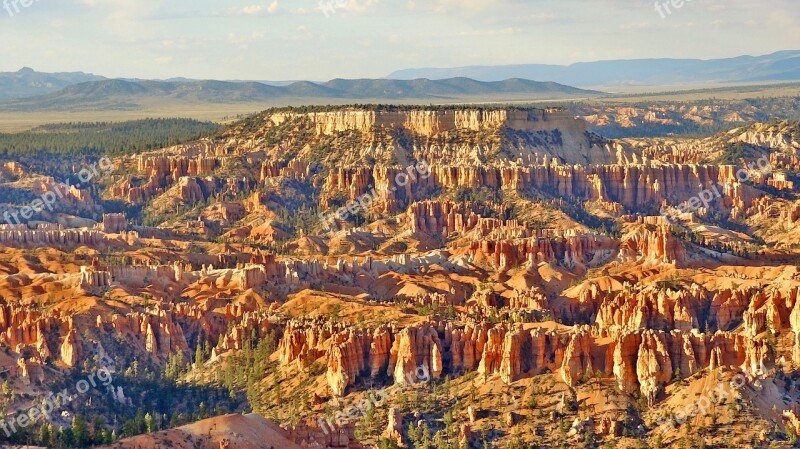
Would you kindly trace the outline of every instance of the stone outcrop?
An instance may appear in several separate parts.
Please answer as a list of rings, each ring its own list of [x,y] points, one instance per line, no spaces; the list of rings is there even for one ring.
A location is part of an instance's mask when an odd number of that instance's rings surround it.
[[[685,260],[685,249],[679,240],[673,236],[669,226],[665,225],[652,226],[648,225],[639,225],[622,238],[620,252],[620,258],[625,261],[633,260],[645,264],[658,264],[665,263],[674,265]]]
[[[114,240],[108,238],[106,234],[98,231],[85,229],[51,230],[40,230],[21,229],[17,230],[0,230],[0,243],[6,246],[26,248],[33,247],[73,248],[77,246],[86,246],[101,247],[114,243]]]
[[[316,422],[311,421],[307,422],[303,422],[287,430],[287,438],[301,447],[308,448],[331,449],[362,449],[366,448],[357,439],[355,435],[355,424],[349,424],[339,425],[336,423],[320,419]]]
[[[412,384],[445,374],[476,370],[484,381],[496,376],[506,383],[512,383],[526,376],[558,371],[565,384],[573,386],[597,377],[613,377],[622,391],[642,394],[651,405],[662,399],[665,387],[676,379],[691,376],[702,370],[725,366],[764,371],[774,364],[774,357],[765,342],[752,340],[743,335],[724,332],[705,334],[696,329],[663,331],[647,329],[616,329],[611,344],[599,343],[597,329],[588,326],[576,327],[567,332],[502,325],[490,326],[486,324],[455,327],[449,323],[426,323],[402,329],[382,328],[370,331],[345,330],[330,336],[331,347],[326,354],[328,362],[327,380],[335,395],[343,395],[358,377],[381,376],[383,368],[389,364],[384,374],[399,385]],[[300,342],[294,330],[290,338],[295,349]],[[288,349],[281,349],[282,358]],[[391,339],[391,351],[386,352]]]
[[[105,233],[113,234],[122,232],[127,230],[128,226],[128,222],[124,214],[118,213],[111,214],[103,214],[102,228]]]
[[[341,396],[345,393],[345,389],[354,382],[358,376],[366,370],[367,366],[368,353],[370,346],[369,335],[353,330],[348,330],[343,333],[333,337],[333,341],[327,355],[328,365],[326,377],[334,395]]]
[[[397,211],[402,203],[424,196],[424,192],[439,188],[482,188],[524,190],[533,188],[548,192],[558,197],[576,197],[584,200],[620,203],[626,210],[633,211],[664,203],[676,206],[698,195],[702,185],[720,192],[719,207],[732,213],[749,209],[759,196],[756,190],[737,182],[734,167],[653,164],[645,165],[599,165],[595,166],[561,165],[552,161],[544,165],[505,168],[497,167],[431,165],[425,176],[412,176],[404,189],[392,189],[396,184],[395,179],[403,170],[378,167],[373,169],[359,168],[339,168],[332,172],[323,190],[322,205],[328,209],[331,203],[325,198],[334,198],[338,192],[348,192],[348,199],[355,200],[375,187],[379,197],[374,201],[381,211]]]
[[[695,284],[688,290],[676,291],[668,289],[649,288],[624,290],[614,294],[597,290],[596,285],[582,292],[580,302],[600,305],[596,310],[596,324],[602,330],[627,329],[659,329],[668,330],[675,329],[687,331],[701,328],[699,320],[699,311],[710,306],[711,294]]]
[[[392,441],[400,447],[404,446],[403,438],[402,434],[403,430],[403,420],[401,412],[394,408],[390,408],[388,412],[388,422],[387,427],[384,433],[384,437]]]
[[[60,353],[61,360],[67,367],[75,367],[80,361],[81,353],[80,342],[76,328],[71,328],[64,339],[63,343],[61,344]]]
[[[595,235],[583,234],[567,231],[560,236],[558,232],[546,231],[524,232],[534,236],[511,239],[495,240],[488,238],[472,242],[469,251],[470,260],[479,263],[483,263],[500,270],[513,268],[527,263],[535,265],[542,262],[554,263],[573,269],[583,269],[592,265],[607,251],[611,251],[614,245],[606,238]]]
[[[416,328],[406,328],[400,331],[396,337],[391,348],[390,357],[387,373],[400,385],[417,382],[422,372],[427,372],[432,379],[438,379],[443,372],[442,345],[437,330],[432,326],[426,323]]]
[[[315,325],[312,323],[305,323],[297,321],[291,321],[286,324],[278,349],[279,361],[282,366],[287,366],[295,362],[302,366],[307,366],[320,357],[325,354],[324,344],[338,329],[327,323],[319,323]]]
[[[563,360],[560,372],[563,380],[566,384],[572,386],[582,379],[588,379],[594,375],[594,369],[592,363],[593,338],[588,329],[581,329],[580,331],[571,334],[569,343],[564,351]]]
[[[291,119],[307,119],[313,123],[318,134],[332,135],[343,131],[356,131],[369,134],[379,128],[404,128],[415,134],[431,136],[454,131],[478,131],[505,128],[522,131],[543,131],[568,128],[580,132],[586,131],[584,122],[576,119],[567,112],[558,110],[456,110],[427,111],[423,110],[396,111],[369,111],[352,109],[334,112],[326,112],[302,114],[292,113],[277,113],[270,116],[269,120],[277,126]]]
[[[173,313],[163,310],[154,310],[155,314],[133,312],[126,315],[114,315],[108,324],[115,332],[125,335],[134,335],[141,344],[145,351],[156,357],[166,357],[176,352],[182,352],[188,355],[189,346],[181,325],[174,321],[175,317]],[[104,321],[103,326],[107,325]]]

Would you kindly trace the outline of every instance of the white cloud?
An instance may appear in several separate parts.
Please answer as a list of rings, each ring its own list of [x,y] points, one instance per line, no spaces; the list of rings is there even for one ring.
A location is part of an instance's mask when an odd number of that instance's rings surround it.
[[[255,4],[246,6],[242,8],[233,8],[228,10],[229,15],[261,16],[275,14],[279,9],[279,4],[277,0],[273,0],[270,4]]]

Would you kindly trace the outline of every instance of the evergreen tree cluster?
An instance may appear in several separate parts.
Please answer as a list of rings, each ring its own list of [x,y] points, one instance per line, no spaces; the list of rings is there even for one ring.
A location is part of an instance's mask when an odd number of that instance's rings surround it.
[[[111,156],[137,153],[175,145],[194,140],[214,133],[221,128],[217,124],[189,119],[144,119],[117,123],[102,122],[90,123],[72,123],[43,125],[26,132],[7,134],[0,134],[0,157],[42,156],[43,154],[69,156]]]

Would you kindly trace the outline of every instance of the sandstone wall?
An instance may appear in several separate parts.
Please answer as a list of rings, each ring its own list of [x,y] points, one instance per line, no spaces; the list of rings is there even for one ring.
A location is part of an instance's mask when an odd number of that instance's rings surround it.
[[[398,111],[385,111],[347,110],[304,114],[286,113],[273,114],[269,119],[272,123],[279,125],[291,119],[307,118],[314,124],[317,134],[330,135],[345,131],[356,131],[370,134],[379,128],[403,128],[415,134],[426,136],[432,136],[451,131],[479,131],[505,128],[521,131],[551,131],[559,128],[565,132],[576,132],[580,134],[587,130],[585,122],[571,115],[568,111],[552,110],[468,110],[450,110],[428,111],[422,110]]]

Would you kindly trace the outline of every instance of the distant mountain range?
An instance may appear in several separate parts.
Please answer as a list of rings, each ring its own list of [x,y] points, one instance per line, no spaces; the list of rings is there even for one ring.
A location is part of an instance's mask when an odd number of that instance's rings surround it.
[[[23,98],[55,92],[67,86],[80,83],[107,79],[103,77],[81,72],[67,73],[47,73],[37,72],[30,68],[26,67],[16,72],[0,72],[0,101]]]
[[[604,61],[581,63],[565,66],[539,64],[450,68],[409,69],[392,73],[385,79],[337,79],[326,82],[294,81],[207,81],[177,78],[162,81],[133,79],[111,79],[83,72],[65,73],[42,73],[26,67],[15,72],[0,73],[0,111],[78,111],[101,110],[141,110],[144,104],[186,103],[220,104],[253,103],[272,105],[293,105],[315,103],[343,104],[349,102],[455,102],[559,100],[596,97],[603,93],[586,88],[594,86],[666,86],[723,83],[772,82],[800,80],[800,51],[781,51],[770,55],[754,57],[750,56],[713,60],[653,59]]]
[[[388,79],[415,79],[419,78],[438,79],[465,77],[481,81],[494,81],[512,78],[532,79],[557,82],[580,87],[638,85],[670,85],[800,80],[800,51],[782,51],[764,56],[743,56],[725,59],[702,60],[690,59],[650,59],[602,61],[572,64],[568,66],[536,64],[484,66],[473,66],[453,68],[424,68],[401,70],[388,75]]]
[[[0,104],[0,111],[25,111],[134,110],[149,102],[170,102],[223,104],[241,102],[285,103],[333,101],[338,102],[361,101],[402,101],[406,100],[447,101],[491,100],[497,101],[584,98],[599,96],[601,92],[580,89],[552,82],[539,82],[520,79],[512,79],[495,82],[482,82],[464,78],[455,78],[442,80],[397,80],[375,79],[349,80],[338,79],[323,83],[314,83],[306,81],[295,82],[285,86],[278,86],[255,82],[195,81],[188,80],[172,81],[152,81],[108,79],[69,85],[56,92],[28,98],[11,100]]]

